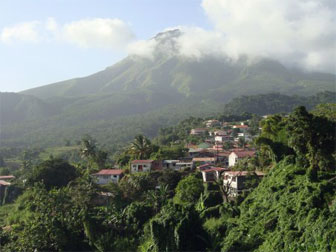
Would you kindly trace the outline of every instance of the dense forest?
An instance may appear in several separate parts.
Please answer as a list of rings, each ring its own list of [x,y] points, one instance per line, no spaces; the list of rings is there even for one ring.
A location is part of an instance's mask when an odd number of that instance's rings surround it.
[[[141,135],[137,137],[111,160],[106,150],[92,138],[88,136],[82,139],[78,148],[73,150],[76,155],[61,159],[52,155],[42,160],[36,160],[39,154],[38,149],[25,154],[21,167],[15,171],[16,179],[1,196],[0,219],[0,246],[3,251],[206,251],[336,251],[336,202],[335,137],[336,117],[335,104],[321,104],[309,112],[303,107],[297,107],[290,115],[276,114],[257,120],[262,130],[254,142],[258,150],[257,155],[234,168],[255,171],[263,171],[267,174],[252,190],[241,195],[234,200],[227,201],[221,182],[203,183],[199,172],[192,170],[177,171],[169,170],[134,173],[127,172],[129,160],[140,158],[173,158],[184,152],[184,143],[191,140],[186,133],[191,127],[198,127],[204,119],[192,118],[182,121],[174,126],[162,129],[152,141]],[[119,183],[100,186],[93,182],[92,173],[117,161],[126,173]],[[244,120],[246,115],[232,117],[232,120]],[[218,114],[218,118],[228,115]],[[7,154],[18,155],[12,152]]]
[[[99,100],[99,105],[94,102],[97,97],[92,97],[83,101],[70,105],[66,102],[62,102],[66,112],[55,115],[55,107],[50,108],[53,117],[44,117],[46,108],[39,114],[35,108],[39,103],[35,103],[35,98],[32,102],[26,95],[20,102],[20,106],[8,106],[7,110],[11,117],[6,119],[5,106],[1,105],[2,116],[0,122],[15,120],[14,115],[18,113],[19,117],[23,115],[35,119],[2,126],[0,138],[3,147],[16,147],[45,148],[55,146],[61,146],[70,141],[72,146],[81,140],[82,136],[88,134],[95,138],[111,152],[117,151],[138,134],[143,134],[151,138],[158,134],[159,129],[175,125],[180,121],[189,117],[212,117],[220,114],[224,116],[239,115],[246,113],[262,115],[292,111],[295,106],[303,105],[310,109],[320,103],[335,103],[335,92],[323,92],[309,97],[276,94],[254,95],[237,98],[225,105],[211,100],[203,100],[199,98],[189,98],[181,103],[168,105],[161,107],[151,100],[151,96],[144,98],[144,103],[150,103],[153,108],[147,112],[128,115],[124,108],[142,107],[138,102],[132,105],[127,99],[117,106],[114,100],[108,95]],[[116,116],[114,112],[122,113],[121,111],[126,112],[122,115]],[[143,96],[138,94],[137,99]],[[24,108],[30,110],[24,112]]]

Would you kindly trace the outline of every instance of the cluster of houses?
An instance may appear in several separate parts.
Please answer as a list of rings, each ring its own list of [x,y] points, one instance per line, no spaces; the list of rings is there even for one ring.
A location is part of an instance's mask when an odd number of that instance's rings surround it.
[[[191,130],[190,135],[206,135],[207,139],[202,143],[197,145],[189,144],[185,146],[188,150],[188,155],[177,160],[133,160],[130,164],[129,169],[130,173],[146,172],[160,170],[168,169],[180,171],[181,170],[197,170],[202,173],[203,182],[207,183],[222,180],[224,186],[228,187],[230,196],[236,196],[245,190],[249,189],[246,182],[249,178],[257,176],[259,178],[265,174],[258,172],[251,173],[246,171],[231,171],[232,167],[236,165],[239,160],[252,157],[257,153],[253,149],[239,148],[237,144],[237,139],[231,135],[235,128],[240,130],[235,130],[238,137],[244,137],[244,140],[248,142],[252,138],[248,132],[249,127],[243,123],[229,126],[227,123],[222,123],[217,120],[209,120],[205,122],[206,128],[196,128]],[[118,169],[105,169],[93,174],[98,184],[106,184],[111,182],[118,183],[124,175],[124,170]],[[226,142],[231,142],[233,149],[224,150],[223,145]]]

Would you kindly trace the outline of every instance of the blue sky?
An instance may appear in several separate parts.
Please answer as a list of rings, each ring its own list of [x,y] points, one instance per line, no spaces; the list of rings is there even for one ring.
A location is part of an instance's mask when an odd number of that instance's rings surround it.
[[[112,19],[117,18],[128,24],[132,30],[136,39],[147,39],[166,28],[183,24],[193,26],[208,27],[208,21],[201,6],[201,1],[189,0],[184,1],[178,0],[159,1],[155,0],[107,0],[31,0],[1,0],[0,5],[0,31],[5,27],[10,27],[20,23],[34,21],[45,22],[49,18],[54,18],[58,24],[63,24],[83,19],[106,18]],[[12,41],[12,43],[0,43],[0,91],[20,91],[31,87],[43,85],[70,78],[87,75],[103,69],[128,55],[124,50],[105,48],[82,48],[72,44],[52,41],[41,43],[28,43],[24,41]]]
[[[288,67],[298,67],[304,70],[335,73],[336,43],[336,24],[335,20],[336,2],[331,0],[193,0],[0,0],[0,91],[19,91],[67,79],[89,75],[115,63],[129,54],[136,54],[150,58],[156,44],[148,40],[160,31],[178,26],[184,33],[177,41],[179,55],[185,57],[200,58],[206,55],[217,55],[221,54],[234,60],[244,55],[254,60],[265,57],[277,59]]]

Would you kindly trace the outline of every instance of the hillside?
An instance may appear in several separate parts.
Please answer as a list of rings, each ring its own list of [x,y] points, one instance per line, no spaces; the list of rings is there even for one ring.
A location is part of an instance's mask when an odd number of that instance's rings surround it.
[[[50,104],[40,99],[33,96],[14,93],[0,93],[0,126],[7,125],[19,122],[30,120],[36,120],[40,119],[57,114],[59,111],[57,107]]]
[[[62,144],[66,138],[77,142],[83,134],[91,134],[106,144],[114,146],[129,140],[138,133],[144,133],[149,136],[155,136],[159,127],[164,127],[190,116],[208,116],[223,111],[223,104],[235,99],[223,112],[227,113],[236,113],[248,112],[262,114],[291,111],[296,105],[304,105],[310,108],[321,102],[334,102],[335,94],[326,93],[326,99],[312,98],[287,97],[283,95],[311,96],[319,92],[336,90],[335,75],[323,73],[309,73],[287,68],[275,60],[264,59],[250,63],[244,58],[234,61],[219,57],[205,57],[201,59],[185,58],[176,53],[175,38],[181,35],[179,29],[158,34],[152,39],[157,43],[152,58],[148,58],[132,55],[98,73],[86,77],[73,79],[24,91],[18,94],[1,93],[1,133],[0,138],[3,145],[15,146],[33,144],[46,146]],[[247,100],[245,96],[270,93],[279,92],[279,96],[257,96]]]
[[[326,90],[335,91],[335,75],[324,73],[307,73],[294,69],[287,68],[280,63],[270,59],[262,59],[251,63],[245,58],[233,61],[223,57],[205,57],[201,59],[186,58],[179,55],[175,39],[182,33],[178,30],[173,30],[158,34],[153,39],[156,45],[152,58],[131,55],[102,71],[86,77],[72,79],[24,91],[21,93],[32,95],[44,99],[48,99],[52,97],[79,97],[95,95],[109,94],[148,91],[166,93],[173,95],[180,94],[184,97],[200,97],[204,99],[212,99],[222,102],[226,102],[237,96],[273,92],[280,92],[286,94],[311,95]]]

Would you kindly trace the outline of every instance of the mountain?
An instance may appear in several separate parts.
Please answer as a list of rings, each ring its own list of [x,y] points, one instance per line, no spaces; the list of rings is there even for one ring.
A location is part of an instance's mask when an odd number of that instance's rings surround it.
[[[241,95],[246,95],[271,92],[277,91],[286,94],[311,95],[318,91],[335,90],[335,75],[324,73],[307,73],[297,70],[289,69],[278,62],[270,59],[263,59],[251,63],[243,57],[235,62],[223,57],[204,57],[200,59],[187,58],[179,55],[176,40],[182,33],[178,30],[173,30],[159,34],[152,39],[157,44],[151,58],[132,55],[127,57],[116,64],[90,76],[68,80],[24,91],[21,93],[35,96],[42,99],[48,99],[52,97],[79,97],[111,93],[147,91],[157,92],[159,91],[172,94],[180,94],[184,97],[198,97],[214,99],[222,102]]]
[[[13,93],[0,93],[0,125],[6,125],[24,121],[31,120],[36,120],[40,119],[57,114],[59,111],[56,106],[54,106],[40,99],[33,96],[26,95]]]
[[[155,44],[153,54],[149,57],[130,55],[116,64],[90,76],[68,80],[24,91],[18,94],[12,94],[2,93],[1,98],[1,132],[0,136],[1,144],[5,146],[25,146],[34,144],[43,146],[60,145],[65,139],[78,140],[84,134],[90,134],[113,148],[131,139],[138,133],[143,133],[149,136],[154,136],[159,128],[173,124],[189,116],[209,116],[223,111],[223,104],[243,95],[247,96],[275,92],[287,95],[311,96],[319,92],[336,90],[335,75],[324,73],[308,73],[295,69],[288,69],[280,63],[270,59],[262,59],[258,61],[250,62],[243,57],[235,62],[224,57],[205,57],[198,59],[182,57],[178,52],[177,38],[182,35],[178,29],[157,34],[151,41]],[[238,108],[237,113],[251,106],[244,103],[233,107],[232,111]],[[253,101],[253,105],[266,107],[273,98],[268,98],[268,102],[259,104]],[[273,111],[281,112],[285,110],[278,108],[281,97],[277,97],[278,103]],[[327,102],[333,102],[335,95],[330,94]],[[302,99],[299,103],[307,104],[307,100]]]

